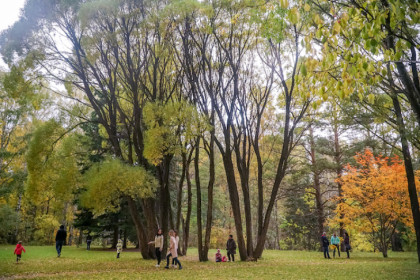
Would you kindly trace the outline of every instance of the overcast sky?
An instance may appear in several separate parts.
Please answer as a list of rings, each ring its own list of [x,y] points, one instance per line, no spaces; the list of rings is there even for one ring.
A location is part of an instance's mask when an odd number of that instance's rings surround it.
[[[0,0],[0,31],[2,31],[10,26],[16,21],[17,21],[20,14],[20,9],[23,8],[25,0]]]
[[[20,13],[20,9],[24,7],[25,0],[0,0],[0,32],[6,29],[18,20]],[[0,59],[0,69],[2,68],[6,68],[5,64],[4,64],[2,59]]]

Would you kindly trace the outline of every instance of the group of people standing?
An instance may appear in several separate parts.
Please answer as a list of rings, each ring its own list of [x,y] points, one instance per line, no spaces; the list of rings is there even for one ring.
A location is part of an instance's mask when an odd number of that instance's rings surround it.
[[[171,229],[169,232],[170,241],[169,246],[166,257],[166,264],[165,268],[169,269],[170,258],[172,257],[172,268],[178,265],[178,269],[182,269],[182,266],[178,258],[178,253],[179,237],[176,231]],[[157,233],[154,240],[149,242],[150,245],[154,244],[157,261],[156,267],[160,267],[160,265],[162,258],[162,253],[164,244],[163,233],[161,229],[158,229]],[[227,254],[229,262],[235,260],[234,256],[236,253],[236,243],[234,239],[233,240],[233,235],[229,235],[229,238],[226,245]],[[222,257],[219,249],[216,254],[216,262],[221,262],[227,257]]]
[[[167,262],[165,268],[169,270],[169,264],[171,256],[172,258],[172,267],[178,266],[178,269],[182,270],[182,266],[178,258],[178,253],[179,237],[176,231],[171,229],[169,232],[169,235],[170,239],[168,251],[166,257]],[[163,233],[161,229],[158,229],[158,231],[155,237],[155,241],[150,241],[149,244],[154,244],[155,248],[155,253],[157,258],[157,262],[156,267],[160,267],[160,265],[162,257],[162,252],[164,243],[163,238]]]
[[[333,256],[335,259],[335,253],[337,249],[338,255],[340,258],[340,244],[341,246],[340,238],[335,232],[331,238],[331,242],[329,241],[327,237],[326,232],[322,233],[321,242],[323,248],[324,258],[326,258],[331,259],[329,253],[329,249],[330,245],[333,250]],[[344,244],[347,255],[347,258],[350,258],[350,250],[351,250],[349,234],[345,231],[343,244]]]

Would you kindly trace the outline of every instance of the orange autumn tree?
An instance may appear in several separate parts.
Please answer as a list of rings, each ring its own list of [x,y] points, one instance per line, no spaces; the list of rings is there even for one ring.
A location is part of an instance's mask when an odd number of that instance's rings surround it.
[[[375,157],[371,151],[366,149],[364,154],[357,154],[355,157],[357,164],[354,166],[347,165],[347,173],[341,178],[342,186],[342,198],[336,209],[337,214],[334,222],[342,222],[347,227],[368,235],[370,240],[375,248],[382,252],[384,257],[387,257],[387,251],[391,243],[391,238],[396,229],[397,224],[400,223],[410,227],[413,225],[407,188],[407,180],[403,163],[397,156],[391,159],[387,157],[379,156]],[[340,219],[340,214],[344,214],[344,218]]]

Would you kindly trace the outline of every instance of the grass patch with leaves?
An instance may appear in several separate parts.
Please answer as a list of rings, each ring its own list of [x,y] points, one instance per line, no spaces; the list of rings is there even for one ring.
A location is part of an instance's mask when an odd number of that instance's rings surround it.
[[[164,270],[163,265],[159,268],[154,267],[155,261],[142,259],[139,252],[127,251],[123,252],[120,259],[116,259],[116,252],[107,250],[95,249],[88,251],[82,248],[63,246],[62,258],[56,258],[55,246],[27,246],[21,263],[16,266],[13,254],[14,246],[0,246],[0,279],[98,279],[171,279],[239,279],[420,279],[420,264],[417,263],[416,254],[412,252],[396,253],[390,251],[390,257],[385,259],[378,253],[354,252],[350,260],[344,257],[328,260],[323,258],[322,253],[318,252],[290,251],[265,251],[262,259],[256,262],[216,263],[212,261],[204,263],[199,263],[196,249],[189,249],[188,256],[179,257],[185,269],[179,271],[174,269]],[[212,260],[215,252],[214,250],[209,253]]]

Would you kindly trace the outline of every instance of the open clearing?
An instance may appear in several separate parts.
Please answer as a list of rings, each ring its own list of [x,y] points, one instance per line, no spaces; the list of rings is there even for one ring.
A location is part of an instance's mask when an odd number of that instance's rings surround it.
[[[55,246],[25,246],[27,252],[23,254],[22,261],[19,265],[15,264],[13,253],[14,246],[0,246],[0,279],[119,279],[199,279],[396,279],[420,279],[420,266],[417,262],[415,253],[398,253],[390,252],[389,259],[384,259],[380,253],[354,252],[349,260],[344,257],[328,260],[324,259],[322,253],[318,252],[292,251],[265,251],[262,259],[256,262],[214,263],[213,258],[215,250],[210,251],[211,261],[204,263],[199,263],[195,248],[189,249],[188,256],[179,258],[185,268],[181,271],[173,269],[156,268],[154,260],[143,260],[139,253],[131,250],[123,252],[120,259],[116,259],[116,252],[108,250],[96,249],[87,252],[84,248],[64,247],[61,258],[56,258]]]

